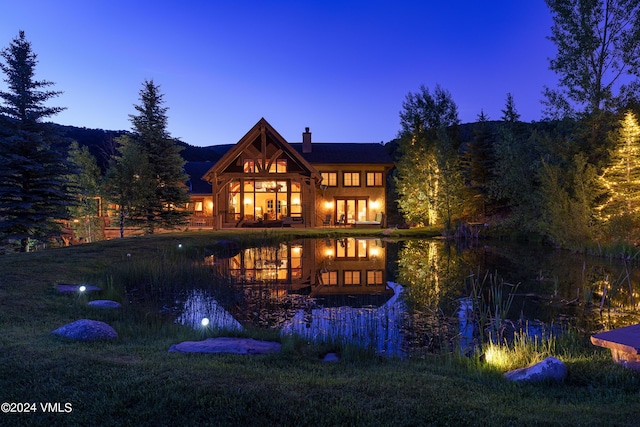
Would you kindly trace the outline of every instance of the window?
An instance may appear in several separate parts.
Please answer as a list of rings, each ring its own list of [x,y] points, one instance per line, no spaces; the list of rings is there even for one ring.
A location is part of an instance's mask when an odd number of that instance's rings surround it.
[[[343,175],[343,186],[346,187],[356,187],[360,186],[360,173],[358,172],[344,172]]]
[[[337,185],[337,173],[335,172],[323,172],[321,173],[322,179],[322,184],[327,186],[330,187],[336,187]]]
[[[287,171],[287,160],[285,159],[278,159],[274,162],[270,164],[269,173],[286,173]]]
[[[345,286],[349,286],[360,285],[361,283],[360,277],[362,273],[358,270],[345,270],[344,273],[344,284]]]
[[[367,273],[367,285],[382,285],[383,283],[383,271],[381,270],[368,270]]]
[[[258,159],[257,161],[253,159],[243,159],[243,173],[259,173],[266,172],[266,167],[262,160]],[[277,159],[268,165],[269,170],[267,171],[270,173],[287,173],[287,159]]]
[[[366,185],[370,187],[377,186],[383,186],[383,176],[382,172],[367,172],[367,178]]]
[[[243,172],[246,173],[253,173],[257,172],[255,168],[255,163],[253,160],[249,160],[245,159],[243,162]]]
[[[337,271],[326,271],[321,273],[321,275],[322,283],[326,286],[337,286],[338,284],[337,278],[338,276]]]
[[[203,211],[203,200],[196,199],[189,203],[187,203],[187,210],[189,210],[195,213],[202,213]]]

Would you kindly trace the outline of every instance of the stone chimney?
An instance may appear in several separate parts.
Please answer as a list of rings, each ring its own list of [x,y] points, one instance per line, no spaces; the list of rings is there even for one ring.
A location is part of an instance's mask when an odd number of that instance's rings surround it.
[[[311,132],[309,131],[309,127],[306,127],[305,130],[302,135],[302,152],[305,153],[311,153],[312,151],[311,138]]]

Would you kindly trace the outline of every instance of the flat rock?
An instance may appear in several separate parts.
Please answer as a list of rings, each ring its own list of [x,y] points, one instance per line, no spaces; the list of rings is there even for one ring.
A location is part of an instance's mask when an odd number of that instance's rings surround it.
[[[322,362],[339,362],[340,360],[339,356],[335,353],[328,353],[323,357]]]
[[[102,290],[98,287],[93,285],[73,284],[57,284],[57,291],[63,293],[76,293],[80,292],[80,287],[85,286],[84,292],[96,292]]]
[[[263,341],[247,338],[218,337],[220,338],[209,338],[202,341],[187,341],[170,346],[169,352],[192,353],[227,353],[245,355],[258,355],[279,352],[281,348],[281,344],[277,342],[267,341]]]
[[[121,307],[121,304],[118,302],[110,300],[93,300],[88,303],[88,305],[94,307],[98,308],[111,309],[116,309]]]
[[[79,341],[85,341],[108,340],[116,339],[118,336],[117,332],[109,325],[103,322],[99,321],[85,319],[81,319],[63,326],[51,332],[52,333],[63,337]]]
[[[552,357],[548,357],[542,361],[531,366],[510,371],[504,374],[505,378],[512,381],[528,382],[551,381],[561,382],[567,377],[567,369],[565,364],[557,358]]]

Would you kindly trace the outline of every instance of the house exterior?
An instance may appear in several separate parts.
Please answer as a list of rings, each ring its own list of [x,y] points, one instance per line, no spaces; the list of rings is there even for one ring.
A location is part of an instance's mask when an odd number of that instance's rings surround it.
[[[189,185],[191,200],[187,208],[192,213],[191,222],[193,226],[211,227],[215,229],[246,227],[294,226],[301,227],[345,226],[384,226],[387,172],[393,167],[393,162],[382,144],[342,143],[312,143],[309,128],[302,135],[302,143],[288,143],[263,117],[235,145],[215,146],[221,156],[217,162],[190,162],[185,166],[190,178]]]

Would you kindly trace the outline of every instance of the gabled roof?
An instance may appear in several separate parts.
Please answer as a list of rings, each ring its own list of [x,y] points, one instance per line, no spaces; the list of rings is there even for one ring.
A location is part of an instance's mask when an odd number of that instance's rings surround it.
[[[215,174],[222,172],[237,162],[239,157],[248,151],[255,151],[255,144],[260,143],[262,148],[259,150],[265,161],[271,160],[267,157],[266,148],[267,145],[275,145],[279,151],[279,157],[283,155],[287,157],[297,164],[300,169],[306,171],[310,177],[320,180],[320,176],[317,170],[296,150],[262,117],[240,140],[237,144],[234,145],[213,165],[209,171],[204,174],[203,179],[211,181]]]

